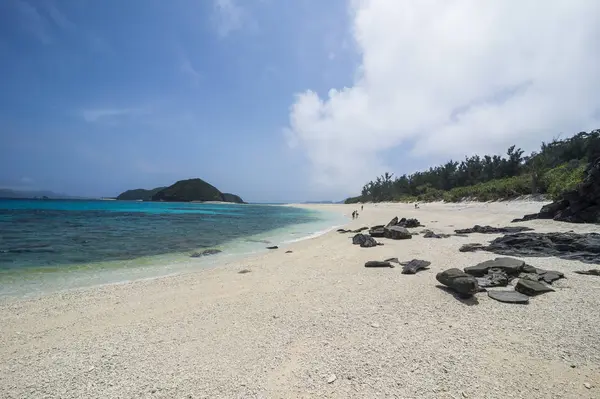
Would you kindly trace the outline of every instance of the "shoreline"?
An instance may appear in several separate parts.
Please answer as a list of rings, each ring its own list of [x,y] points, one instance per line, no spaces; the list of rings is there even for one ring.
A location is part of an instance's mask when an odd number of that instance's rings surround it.
[[[564,272],[568,278],[555,283],[556,291],[532,299],[530,305],[507,305],[479,295],[477,304],[468,305],[436,287],[435,274],[450,267],[466,267],[497,256],[486,252],[460,253],[457,249],[464,243],[489,241],[498,235],[474,235],[441,239],[385,240],[382,247],[362,248],[351,244],[351,236],[331,231],[320,236],[193,273],[50,294],[39,298],[0,302],[0,384],[5,388],[0,397],[189,397],[306,397],[359,398],[368,397],[471,398],[542,397],[595,398],[600,385],[600,343],[597,339],[600,322],[600,279],[572,273],[589,265],[553,258],[524,258],[530,265]],[[476,224],[508,225],[511,219],[541,205],[524,203],[471,205],[425,204],[419,209],[403,204],[371,204],[345,225],[350,229],[388,222],[393,216],[418,218],[427,228],[444,233]],[[364,261],[389,258],[431,260],[431,269],[411,276],[401,274],[401,269],[366,269]],[[593,231],[595,227],[540,220],[521,223],[538,231]],[[357,205],[301,205],[296,206],[352,212]]]

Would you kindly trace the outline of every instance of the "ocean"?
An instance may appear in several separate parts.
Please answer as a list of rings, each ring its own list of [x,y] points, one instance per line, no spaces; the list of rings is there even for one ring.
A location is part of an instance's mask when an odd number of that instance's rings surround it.
[[[0,200],[0,296],[21,296],[109,283],[115,283],[192,271],[211,266],[223,261],[266,250],[267,246],[284,244],[320,234],[346,222],[346,218],[339,214],[278,205],[220,204],[84,200]],[[207,249],[221,250],[217,255],[190,257],[195,252],[201,252]]]

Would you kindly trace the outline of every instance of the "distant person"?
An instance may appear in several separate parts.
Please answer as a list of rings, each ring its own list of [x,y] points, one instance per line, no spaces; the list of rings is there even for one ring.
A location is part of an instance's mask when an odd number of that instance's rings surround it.
[[[418,203],[415,203],[415,209],[419,209],[419,207]]]
[[[352,219],[355,219],[355,215],[356,211],[353,211],[352,214]]]
[[[361,205],[361,211],[363,211],[363,205]]]

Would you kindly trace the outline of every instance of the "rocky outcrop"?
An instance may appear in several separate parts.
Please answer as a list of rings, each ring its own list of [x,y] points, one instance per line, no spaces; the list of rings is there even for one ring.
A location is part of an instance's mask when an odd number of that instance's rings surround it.
[[[526,215],[522,218],[513,220],[513,222],[518,222],[536,219],[552,219],[557,221],[561,221],[575,223],[600,223],[600,157],[589,164],[585,172],[585,177],[582,183],[574,190],[566,193],[558,200],[542,207],[539,213]]]
[[[473,233],[488,234],[501,234],[514,233],[528,231],[533,231],[533,229],[528,227],[514,227],[516,226],[508,227],[499,227],[485,226],[475,225],[474,227],[465,229],[459,229],[455,230],[455,233],[460,234],[469,234]]]
[[[155,193],[151,198],[152,201],[185,202],[198,201],[202,202],[206,201],[227,202],[243,203],[243,200],[237,195],[221,192],[215,187],[201,179],[197,178],[178,181],[174,184]]]
[[[360,247],[367,248],[374,247],[380,244],[373,238],[373,237],[362,234],[356,234],[353,238],[352,240],[354,245],[360,245]]]
[[[554,232],[552,233],[520,233],[502,236],[495,239],[488,245],[474,244],[469,244],[463,245],[460,249],[461,252],[469,252],[479,250],[483,250],[502,255],[524,257],[538,257],[553,256],[570,260],[579,260],[583,262],[590,263],[600,264],[600,234],[596,233],[589,233],[583,234]]]

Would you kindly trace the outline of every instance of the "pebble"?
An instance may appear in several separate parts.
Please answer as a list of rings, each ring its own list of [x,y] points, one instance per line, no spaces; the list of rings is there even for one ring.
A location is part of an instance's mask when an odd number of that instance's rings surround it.
[[[587,383],[585,383],[583,384],[585,388],[590,389],[592,388],[591,384]]]
[[[335,374],[331,374],[328,379],[327,382],[329,384],[333,383],[337,378]]]
[[[380,324],[378,323],[373,322],[375,323],[371,323],[371,327],[375,328],[379,328],[380,326]]]

